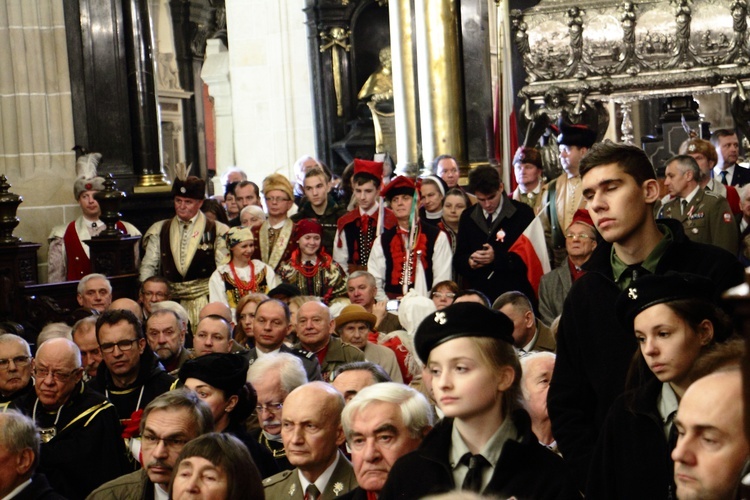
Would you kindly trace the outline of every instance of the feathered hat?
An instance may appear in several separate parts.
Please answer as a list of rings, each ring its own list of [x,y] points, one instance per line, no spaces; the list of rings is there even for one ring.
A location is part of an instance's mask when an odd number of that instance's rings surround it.
[[[104,188],[104,178],[97,175],[97,167],[102,156],[100,153],[89,153],[80,156],[77,160],[76,165],[76,179],[74,182],[74,193],[76,201],[86,191],[102,191]]]
[[[195,176],[187,176],[191,166],[186,166],[185,163],[179,163],[175,165],[175,177],[172,188],[172,195],[199,200],[205,199],[205,194],[206,184],[204,180]]]

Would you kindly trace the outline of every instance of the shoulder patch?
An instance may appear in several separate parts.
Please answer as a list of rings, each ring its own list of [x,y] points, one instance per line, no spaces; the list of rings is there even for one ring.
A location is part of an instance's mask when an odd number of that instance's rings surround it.
[[[303,349],[295,348],[293,350],[295,354],[308,359],[312,359],[315,357],[315,353]]]
[[[266,487],[274,485],[287,479],[295,470],[287,470],[276,474],[267,478],[262,481],[263,486]]]
[[[731,223],[733,222],[733,218],[731,213],[727,212],[724,212],[723,215],[723,221],[726,223]]]
[[[723,198],[723,197],[712,191],[709,191],[703,190],[703,194],[714,198]]]

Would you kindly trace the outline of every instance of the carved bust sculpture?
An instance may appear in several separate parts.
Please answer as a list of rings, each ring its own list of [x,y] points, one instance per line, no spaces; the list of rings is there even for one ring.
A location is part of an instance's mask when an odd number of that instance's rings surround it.
[[[379,53],[380,66],[376,71],[369,76],[358,95],[358,99],[363,100],[371,99],[376,102],[392,99],[393,93],[393,86],[391,68],[391,52],[390,47],[384,47]]]

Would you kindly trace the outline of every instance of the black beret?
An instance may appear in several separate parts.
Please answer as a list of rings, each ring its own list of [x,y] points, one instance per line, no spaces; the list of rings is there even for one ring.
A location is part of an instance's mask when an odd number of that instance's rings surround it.
[[[514,327],[512,321],[504,314],[474,302],[460,302],[449,306],[442,310],[432,313],[421,322],[415,333],[414,340],[415,349],[422,362],[426,363],[432,349],[446,341],[462,337],[488,337],[507,342],[513,346],[513,339],[512,335]]]
[[[559,145],[563,145],[581,147],[591,148],[596,140],[597,132],[583,125],[574,125],[561,122],[559,124],[560,134],[557,140]]]
[[[225,353],[211,353],[185,362],[179,370],[179,380],[183,383],[189,378],[198,379],[222,391],[228,396],[237,394],[246,382],[249,362],[246,358],[237,354]]]
[[[286,283],[282,283],[268,292],[268,296],[275,299],[275,296],[279,295],[290,298],[303,295],[301,291],[297,286],[290,284]]]
[[[707,302],[714,303],[715,292],[713,283],[705,277],[686,273],[668,273],[664,275],[645,275],[634,282],[620,294],[616,302],[616,313],[619,322],[628,329],[632,329],[634,319],[639,313],[652,306],[673,301],[691,299],[699,299]]]

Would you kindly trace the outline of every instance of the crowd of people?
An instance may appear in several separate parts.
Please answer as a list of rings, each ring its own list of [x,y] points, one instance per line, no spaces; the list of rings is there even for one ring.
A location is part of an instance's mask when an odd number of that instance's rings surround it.
[[[595,142],[596,134],[582,126],[564,125],[558,138],[563,174],[545,181],[539,151],[521,147],[512,161],[516,188],[507,192],[497,167],[479,166],[469,172],[467,185],[460,185],[459,164],[451,155],[436,158],[432,174],[416,179],[392,174],[384,163],[356,159],[344,172],[341,188],[333,188],[330,169],[311,156],[295,163],[295,179],[273,173],[257,185],[239,168],[229,169],[224,197],[205,200],[205,181],[195,177],[174,179],[174,216],[144,230],[138,297],[113,299],[108,277],[92,273],[82,241],[101,225],[95,197],[101,178],[82,176],[74,190],[84,215],[51,235],[50,278],[78,281],[77,323],[47,325],[32,344],[12,333],[0,334],[0,498],[147,499],[331,499],[457,498],[576,499],[693,498],[738,499],[750,462],[750,447],[744,429],[741,363],[747,351],[719,297],[725,290],[744,282],[750,199],[750,170],[738,164],[737,135],[719,130],[710,142],[691,137],[665,166],[662,184],[645,152],[634,146]],[[544,234],[541,257],[551,270],[540,277],[529,251],[532,225]]]

